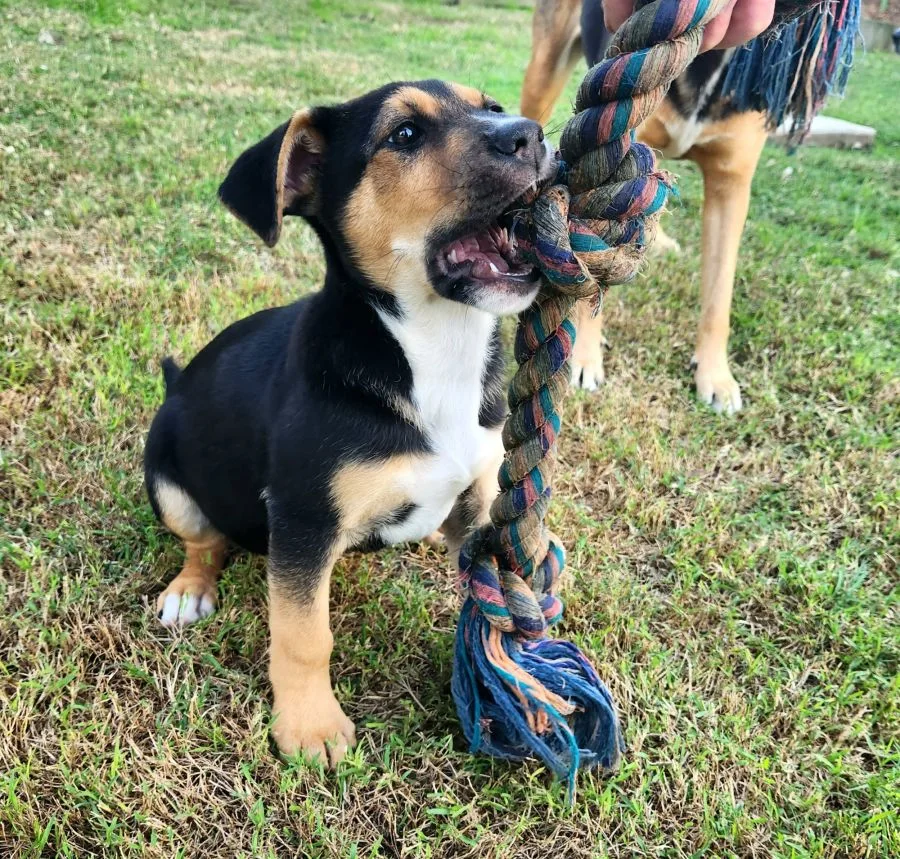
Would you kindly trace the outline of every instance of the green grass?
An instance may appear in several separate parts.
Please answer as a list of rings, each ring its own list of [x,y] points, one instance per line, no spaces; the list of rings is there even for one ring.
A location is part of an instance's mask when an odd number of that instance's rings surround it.
[[[672,856],[885,857],[898,854],[900,650],[898,615],[898,272],[900,268],[900,61],[888,54],[863,57],[835,114],[877,126],[878,142],[872,152],[766,149],[758,173],[737,283],[731,353],[747,406],[737,418],[726,421],[695,405],[688,371],[697,306],[700,184],[696,168],[679,163],[682,199],[665,221],[686,249],[608,296],[608,384],[598,396],[575,396],[567,409],[553,525],[571,551],[565,633],[589,651],[620,704],[629,750],[616,776],[583,775],[575,809],[566,809],[564,789],[537,765],[511,766],[467,754],[448,692],[456,597],[447,558],[425,548],[403,547],[339,562],[333,591],[337,694],[360,729],[360,745],[335,774],[280,764],[268,744],[264,562],[239,555],[222,579],[220,612],[178,636],[160,629],[148,606],[179,565],[179,546],[156,525],[141,486],[141,442],[163,391],[157,361],[169,351],[186,360],[228,322],[317,287],[323,268],[313,235],[293,221],[277,250],[269,253],[215,203],[214,190],[233,157],[304,104],[348,97],[390,79],[439,76],[482,87],[510,107],[516,104],[531,39],[529,4],[251,0],[141,4],[88,0],[29,5],[0,0],[0,457],[0,856]],[[57,44],[37,41],[46,28]]]

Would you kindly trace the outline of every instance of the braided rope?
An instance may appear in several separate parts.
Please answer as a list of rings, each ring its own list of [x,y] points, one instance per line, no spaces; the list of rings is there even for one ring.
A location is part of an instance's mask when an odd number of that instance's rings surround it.
[[[655,234],[660,211],[672,186],[670,175],[657,170],[652,152],[634,139],[634,129],[656,109],[672,83],[698,54],[704,26],[729,0],[654,0],[636,11],[615,34],[606,59],[589,70],[578,92],[574,115],[562,131],[560,171],[554,184],[543,190],[514,228],[519,246],[544,275],[544,285],[535,304],[520,316],[515,345],[518,368],[507,392],[510,412],[502,434],[506,453],[499,475],[500,492],[491,509],[491,524],[475,533],[460,553],[460,580],[466,597],[457,634],[452,692],[470,747],[510,760],[536,756],[568,781],[571,795],[578,766],[615,766],[624,747],[612,698],[596,672],[574,644],[547,638],[547,628],[562,617],[563,605],[555,594],[566,553],[543,523],[550,497],[562,403],[569,388],[569,361],[575,336],[572,312],[578,299],[599,298],[608,286],[634,277]]]

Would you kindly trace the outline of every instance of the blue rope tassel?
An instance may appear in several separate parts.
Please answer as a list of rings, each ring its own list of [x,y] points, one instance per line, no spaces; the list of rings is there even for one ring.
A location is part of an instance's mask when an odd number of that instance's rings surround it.
[[[625,749],[612,696],[592,666],[575,645],[567,641],[550,638],[521,642],[510,636],[502,637],[502,648],[514,664],[541,682],[546,689],[573,704],[579,718],[571,722],[552,705],[544,703],[542,708],[549,718],[549,730],[537,734],[530,726],[523,705],[507,691],[510,684],[516,686],[526,698],[530,698],[528,686],[517,684],[515,675],[492,663],[485,655],[485,649],[470,644],[490,635],[491,626],[471,598],[464,603],[456,637],[452,692],[464,733],[473,752],[480,751],[499,758],[517,761],[537,757],[550,767],[557,777],[566,780],[570,797],[574,795],[576,774],[579,767],[612,769]]]
[[[852,65],[860,13],[860,0],[827,0],[817,8],[755,39],[735,51],[729,61],[723,87],[723,96],[731,98],[733,105],[741,110],[761,110],[766,112],[769,128],[777,128],[786,118],[790,118],[789,139],[793,145],[799,144],[808,132],[812,120],[830,94],[843,94]]]

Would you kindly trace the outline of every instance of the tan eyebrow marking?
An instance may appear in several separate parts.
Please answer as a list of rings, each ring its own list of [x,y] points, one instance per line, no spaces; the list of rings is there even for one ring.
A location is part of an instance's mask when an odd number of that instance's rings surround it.
[[[415,87],[409,86],[398,89],[385,103],[385,108],[412,111],[431,118],[437,118],[441,109],[440,102],[433,95]]]
[[[461,100],[477,108],[481,109],[485,108],[487,101],[486,96],[480,91],[474,88],[454,83],[451,83],[450,86]]]

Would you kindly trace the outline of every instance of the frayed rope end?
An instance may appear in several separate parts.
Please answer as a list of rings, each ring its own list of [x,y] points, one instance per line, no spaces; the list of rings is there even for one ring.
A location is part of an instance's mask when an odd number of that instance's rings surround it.
[[[615,769],[625,748],[612,696],[592,666],[576,645],[552,637],[523,642],[491,625],[470,597],[463,606],[456,637],[452,683],[452,692],[463,730],[473,753],[478,751],[509,760],[541,759],[558,777],[567,781],[569,802],[573,802],[578,768]]]
[[[852,64],[860,17],[860,0],[826,0],[813,7],[805,0],[785,1],[782,18],[789,19],[735,51],[728,63],[722,94],[739,110],[765,110],[768,128],[777,129],[785,120],[789,120],[788,143],[792,148],[801,143],[808,132],[813,119],[829,95],[843,93]],[[792,11],[801,17],[790,17]]]

